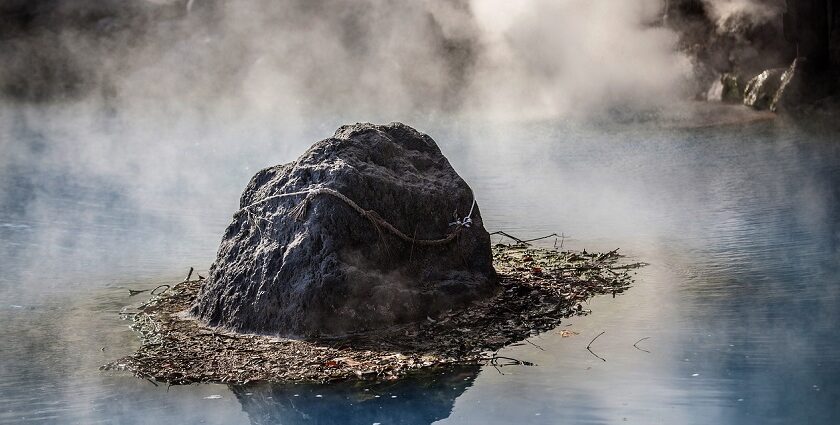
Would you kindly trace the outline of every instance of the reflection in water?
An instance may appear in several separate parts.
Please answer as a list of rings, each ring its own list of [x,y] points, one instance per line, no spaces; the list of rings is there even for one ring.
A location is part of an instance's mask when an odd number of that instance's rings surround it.
[[[254,425],[315,423],[325,425],[338,424],[428,424],[448,417],[456,398],[472,385],[480,368],[472,366],[450,370],[424,373],[401,380],[382,383],[360,382],[349,382],[321,385],[308,384],[288,385],[263,384],[230,387]]]
[[[632,259],[652,263],[638,273],[636,286],[618,298],[597,298],[588,306],[595,314],[563,323],[580,335],[565,337],[551,331],[531,339],[539,348],[528,344],[506,349],[504,355],[536,363],[538,367],[459,372],[428,379],[417,378],[383,387],[328,386],[228,387],[209,385],[165,388],[125,376],[99,373],[97,366],[132,351],[137,339],[117,313],[124,304],[142,301],[128,298],[124,287],[154,287],[158,282],[183,278],[189,266],[207,267],[250,171],[241,167],[273,164],[289,158],[264,158],[259,149],[232,160],[221,155],[208,159],[171,187],[132,186],[124,180],[99,179],[51,164],[25,163],[0,170],[0,422],[239,423],[366,423],[400,421],[407,423],[709,423],[728,424],[761,423],[840,424],[840,335],[835,325],[840,322],[840,150],[835,131],[778,121],[739,127],[666,130],[640,126],[590,128],[554,123],[511,124],[455,123],[444,126],[424,125],[477,194],[488,227],[531,237],[558,231],[572,236],[564,244],[571,249],[611,250],[617,247]],[[606,330],[596,343],[604,363],[584,350],[588,340]],[[31,149],[47,149],[58,141],[44,138]],[[644,336],[647,354],[632,346]],[[209,181],[207,168],[223,171]]]

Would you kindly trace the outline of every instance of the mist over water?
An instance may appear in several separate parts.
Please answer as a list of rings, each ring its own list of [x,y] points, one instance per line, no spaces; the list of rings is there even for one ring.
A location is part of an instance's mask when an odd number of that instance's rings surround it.
[[[824,120],[809,124],[785,120],[723,127],[702,127],[701,107],[687,103],[694,65],[676,49],[677,34],[660,26],[664,4],[655,0],[528,1],[204,1],[3,2],[0,10],[31,13],[31,19],[3,18],[0,33],[0,397],[0,422],[88,422],[153,423],[170,420],[215,423],[377,422],[504,423],[836,423],[839,375],[837,322],[840,297],[840,151],[837,128]],[[190,266],[207,269],[247,180],[260,168],[293,160],[315,141],[330,136],[342,123],[402,121],[432,136],[476,194],[487,228],[529,237],[564,231],[566,249],[620,250],[634,260],[650,262],[627,295],[593,300],[592,316],[568,321],[577,338],[546,333],[527,345],[508,348],[507,355],[536,362],[539,367],[455,371],[389,388],[271,386],[236,388],[206,385],[166,389],[130,377],[100,374],[97,366],[132,352],[138,340],[116,313],[143,300],[128,298],[126,288],[150,288],[184,278]],[[722,22],[738,13],[769,20],[776,1],[707,1]],[[609,361],[596,360],[582,347],[603,329],[596,348]],[[650,354],[631,346],[644,336]]]
[[[618,247],[633,261],[648,261],[630,292],[616,298],[597,298],[587,306],[594,314],[565,322],[580,335],[565,338],[552,331],[531,340],[542,349],[527,344],[507,349],[503,354],[537,363],[534,368],[505,368],[502,376],[491,367],[462,376],[470,384],[448,392],[434,385],[453,380],[451,373],[385,390],[357,387],[227,387],[210,384],[166,390],[124,375],[102,375],[97,366],[132,351],[137,339],[116,312],[143,299],[128,298],[126,288],[147,288],[182,278],[188,265],[209,264],[235,201],[229,207],[202,211],[186,217],[218,231],[182,227],[181,204],[175,199],[157,205],[155,214],[130,214],[105,190],[79,190],[81,202],[55,197],[42,208],[103,225],[76,228],[59,219],[30,223],[31,228],[3,230],[4,240],[33,255],[3,256],[3,268],[33,281],[39,296],[26,298],[25,280],[14,281],[0,299],[0,318],[4,322],[0,397],[9,408],[0,418],[7,421],[109,421],[143,423],[187,417],[212,423],[304,422],[315,417],[326,423],[388,422],[409,413],[420,423],[440,419],[445,423],[554,423],[558,420],[586,423],[630,422],[715,423],[832,423],[840,414],[835,407],[837,364],[838,267],[840,151],[832,135],[782,121],[737,127],[663,130],[643,125],[589,126],[548,122],[489,124],[463,121],[430,129],[454,166],[474,188],[488,227],[530,237],[556,231],[569,235],[564,248],[602,251]],[[60,240],[39,235],[62,234],[69,245],[31,247],[31,241]],[[583,348],[592,337],[606,329],[595,348],[608,362],[593,357]],[[441,398],[437,404],[418,409],[417,400]],[[651,337],[640,345],[651,354],[632,347],[642,337]],[[336,419],[334,411],[353,412]]]
[[[658,1],[610,2],[565,2],[436,1],[409,2],[320,0],[316,1],[4,2],[0,47],[5,52],[0,77],[0,181],[7,182],[0,193],[5,231],[31,239],[27,247],[12,245],[2,248],[27,275],[5,274],[0,290],[13,286],[32,296],[63,285],[52,277],[69,273],[65,265],[52,265],[46,258],[62,258],[61,264],[110,264],[86,271],[115,279],[127,257],[139,261],[148,242],[193,259],[206,258],[213,248],[197,251],[170,238],[172,229],[187,229],[211,248],[248,178],[261,168],[292,160],[313,142],[329,136],[341,124],[360,121],[381,122],[402,121],[424,129],[461,120],[515,120],[549,117],[585,120],[615,113],[654,112],[681,98],[680,83],[691,73],[687,60],[675,50],[676,36],[671,31],[650,25],[662,11]],[[102,241],[86,239],[84,228],[111,228],[115,248],[106,262],[89,256]],[[147,223],[152,232],[132,234],[132,223]],[[120,208],[121,215],[102,215],[108,208]],[[162,266],[157,258],[148,263],[149,270]],[[83,214],[74,214],[77,205],[88,205]]]

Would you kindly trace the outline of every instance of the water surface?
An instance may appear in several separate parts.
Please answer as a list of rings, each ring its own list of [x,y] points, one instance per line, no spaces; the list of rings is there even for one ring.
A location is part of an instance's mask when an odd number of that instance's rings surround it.
[[[190,266],[207,269],[242,188],[255,169],[292,159],[311,141],[330,134],[325,125],[267,151],[240,149],[232,153],[178,153],[164,164],[201,163],[150,186],[119,177],[144,174],[144,162],[121,162],[117,151],[108,173],[85,172],[86,164],[68,165],[48,153],[63,141],[61,134],[20,127],[19,147],[0,173],[0,412],[0,423],[97,423],[434,423],[735,424],[840,423],[840,335],[836,328],[840,306],[840,147],[837,131],[780,120],[716,128],[663,128],[646,124],[588,126],[554,122],[417,124],[432,135],[476,193],[487,228],[529,237],[563,231],[565,249],[620,250],[632,260],[648,261],[631,290],[617,298],[601,297],[589,302],[592,315],[567,320],[560,328],[503,351],[505,355],[537,363],[536,367],[472,368],[445,371],[388,384],[205,386],[165,387],[125,375],[100,372],[97,366],[133,351],[138,341],[118,312],[143,300],[129,297],[126,288],[149,288],[183,278]],[[596,358],[584,348],[602,330],[592,349],[607,361]]]

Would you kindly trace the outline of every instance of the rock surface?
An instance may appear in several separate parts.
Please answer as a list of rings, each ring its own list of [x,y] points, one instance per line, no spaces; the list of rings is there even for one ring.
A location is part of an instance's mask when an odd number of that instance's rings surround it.
[[[743,90],[741,90],[741,84],[737,75],[730,73],[723,73],[718,79],[714,81],[707,93],[706,100],[711,101],[717,101],[725,103],[742,103],[743,99]]]
[[[797,47],[797,56],[803,59],[796,70],[802,82],[796,103],[813,103],[824,99],[828,96],[838,96],[840,92],[840,11],[835,0],[787,0],[783,20],[786,38]]]
[[[751,79],[748,83],[745,90],[743,104],[758,110],[768,109],[771,105],[781,85],[783,73],[787,70],[783,68],[774,68],[762,72]]]
[[[489,234],[485,231],[477,205],[472,212],[470,227],[449,226],[454,214],[462,218],[468,215],[474,200],[472,190],[454,170],[430,137],[398,122],[386,125],[358,124],[340,127],[333,137],[318,142],[294,162],[264,169],[254,176],[241,196],[240,209],[252,205],[246,213],[238,212],[227,229],[208,278],[190,312],[208,325],[229,327],[234,330],[288,336],[335,335],[423,320],[495,294],[498,286],[492,259]],[[296,220],[292,210],[303,201],[304,196],[268,198],[275,195],[307,190],[321,186],[336,190],[366,210],[373,210],[402,232],[417,239],[440,239],[457,230],[459,235],[450,242],[435,247],[406,242],[365,217],[338,198],[326,195],[312,196],[300,222]]]
[[[727,2],[703,0],[670,0],[665,3],[663,23],[679,34],[678,49],[690,58],[695,68],[697,98],[727,101],[723,82],[716,80],[720,74],[731,73],[744,76],[759,75],[763,71],[787,66],[796,58],[798,63],[787,87],[780,91],[764,90],[765,94],[747,101],[757,108],[793,112],[799,110],[809,110],[808,106],[833,105],[840,96],[840,8],[836,6],[836,0],[754,0],[738,2]],[[774,92],[780,93],[780,103],[773,101]]]
[[[771,104],[769,108],[772,112],[776,112],[790,108],[794,108],[803,103],[803,92],[804,86],[802,78],[801,62],[799,58],[796,58],[789,68],[784,72],[780,78],[780,85],[774,96]]]
[[[739,77],[737,75],[729,73],[724,73],[721,77],[720,81],[722,86],[721,101],[728,103],[741,103],[743,99],[743,90],[741,89],[742,85],[739,81]]]

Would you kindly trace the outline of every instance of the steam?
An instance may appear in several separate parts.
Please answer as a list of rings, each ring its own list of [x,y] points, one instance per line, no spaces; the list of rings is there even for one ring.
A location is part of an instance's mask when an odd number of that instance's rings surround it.
[[[0,69],[0,165],[16,164],[24,168],[51,168],[60,173],[106,177],[136,187],[128,194],[148,203],[147,195],[167,187],[176,192],[209,192],[232,179],[243,182],[257,167],[290,160],[312,141],[326,136],[344,122],[432,121],[463,116],[515,119],[538,117],[585,119],[618,110],[641,111],[660,108],[685,96],[682,86],[691,71],[689,61],[675,50],[676,34],[654,25],[662,7],[660,0],[580,1],[425,0],[418,2],[316,0],[296,1],[137,1],[129,2],[76,2],[51,6],[51,2],[19,2],[31,16],[25,25],[6,25],[0,32],[0,48],[8,52]],[[207,169],[230,166],[232,158],[241,160],[237,174],[208,175]],[[22,16],[20,9],[0,10],[10,16]]]
[[[713,19],[717,26],[719,31],[730,31],[737,21],[745,21],[752,25],[757,25],[766,23],[780,16],[784,6],[784,1],[776,0],[704,0],[709,14]]]
[[[182,253],[209,260],[245,182],[261,167],[291,161],[312,142],[330,135],[340,124],[359,121],[412,123],[422,129],[462,119],[521,120],[535,117],[568,120],[599,118],[621,111],[632,114],[659,110],[683,97],[683,85],[691,70],[685,56],[675,50],[676,34],[655,24],[663,8],[659,0],[566,0],[562,1],[430,0],[397,3],[389,0],[221,1],[223,0],[12,2],[0,6],[0,50],[5,52],[0,75],[0,222],[11,225],[2,231],[28,234],[24,248],[5,244],[0,253],[22,271],[40,270],[39,277],[55,271],[57,286],[67,275],[66,264],[161,262],[161,258],[144,258],[143,246],[165,245],[169,270],[184,268]],[[87,231],[105,227],[114,228],[111,250]],[[174,228],[179,234],[208,236],[178,246],[170,239]],[[120,230],[134,227],[139,220],[158,230],[143,236]],[[8,272],[4,281],[25,281],[31,278]],[[115,265],[102,269],[102,275],[113,276]],[[73,241],[70,249],[62,249],[62,241]],[[115,205],[124,218],[114,218]]]
[[[651,25],[662,12],[661,0],[636,0],[623,2],[567,0],[563,1],[529,0],[514,3],[497,0],[428,0],[396,4],[387,0],[363,0],[350,4],[334,0],[278,2],[260,0],[245,3],[232,1],[150,2],[139,12],[112,12],[117,17],[95,20],[93,26],[59,25],[59,32],[41,29],[25,32],[22,42],[7,43],[18,47],[0,77],[7,95],[27,100],[52,101],[69,97],[87,104],[95,102],[136,117],[135,108],[167,115],[189,113],[218,115],[227,123],[237,120],[308,119],[313,115],[353,115],[363,119],[463,112],[481,114],[489,110],[515,115],[524,108],[552,116],[596,114],[615,107],[650,107],[679,98],[681,81],[690,74],[689,63],[675,50],[676,34]],[[163,15],[161,3],[179,8],[175,17]],[[36,59],[29,58],[29,51],[39,52]]]
[[[530,0],[504,6],[499,2],[476,1],[473,5],[487,51],[478,65],[472,93],[482,112],[490,110],[509,117],[513,111],[527,111],[536,115],[584,117],[617,109],[645,110],[673,102],[686,96],[685,87],[691,71],[691,65],[686,57],[675,51],[676,33],[651,25],[662,14],[661,1],[645,0],[615,2],[607,0],[579,1],[562,1]]]

